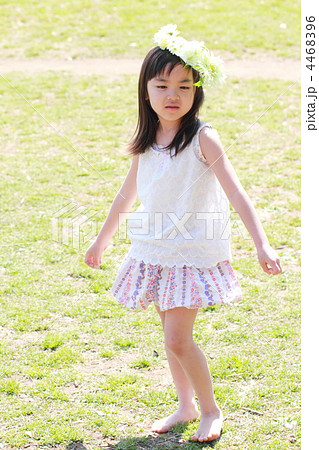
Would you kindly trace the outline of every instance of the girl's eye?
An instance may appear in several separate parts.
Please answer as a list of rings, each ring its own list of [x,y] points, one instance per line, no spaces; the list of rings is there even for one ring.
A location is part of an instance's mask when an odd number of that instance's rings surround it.
[[[181,86],[181,89],[184,90],[188,90],[191,88],[187,86]]]
[[[164,89],[167,87],[163,85],[160,85],[156,87],[159,89]]]

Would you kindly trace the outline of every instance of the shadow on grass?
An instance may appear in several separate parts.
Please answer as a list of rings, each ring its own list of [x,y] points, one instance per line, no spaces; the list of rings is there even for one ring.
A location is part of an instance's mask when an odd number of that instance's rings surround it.
[[[203,448],[214,448],[220,439],[220,438],[210,442],[204,442],[202,443],[190,441],[192,440],[186,441],[181,438],[179,434],[167,433],[164,435],[156,436],[152,436],[137,438],[132,438],[122,439],[116,444],[111,448],[121,450],[157,450],[155,449],[170,450],[178,449],[182,448],[186,450],[195,450]]]
[[[72,441],[71,443],[66,446],[66,450],[87,450],[87,447],[80,441]]]
[[[213,441],[200,443],[198,442],[188,441],[181,438],[181,433],[187,428],[187,424],[184,426],[180,424],[179,427],[179,432],[170,432],[158,435],[156,434],[145,437],[133,437],[120,439],[117,443],[99,446],[100,450],[108,449],[129,450],[154,450],[158,449],[167,450],[173,450],[182,448],[186,450],[195,450],[203,448],[214,448],[221,438],[222,435],[217,439]],[[66,450],[88,450],[88,448],[82,443],[78,441],[73,441],[66,448]]]

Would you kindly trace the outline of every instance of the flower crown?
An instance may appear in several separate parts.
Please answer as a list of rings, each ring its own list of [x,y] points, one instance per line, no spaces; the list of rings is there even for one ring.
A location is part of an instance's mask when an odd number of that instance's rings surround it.
[[[185,67],[191,66],[194,69],[200,74],[200,80],[193,86],[201,86],[204,84],[212,87],[216,87],[225,81],[226,77],[223,70],[223,62],[221,58],[216,56],[205,47],[204,42],[192,41],[188,41],[179,36],[179,32],[176,25],[169,24],[161,28],[154,36],[154,42],[163,50],[167,49],[173,54],[179,57],[185,63]]]

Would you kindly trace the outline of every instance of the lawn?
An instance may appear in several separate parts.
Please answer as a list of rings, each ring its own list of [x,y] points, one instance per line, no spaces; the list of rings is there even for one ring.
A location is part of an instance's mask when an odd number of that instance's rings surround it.
[[[134,1],[122,0],[103,1],[99,0],[69,0],[65,1],[49,0],[0,0],[1,18],[0,47],[2,55],[13,57],[41,57],[56,56],[64,58],[115,56],[144,56],[150,46],[150,41],[154,33],[154,29],[169,23],[178,23],[183,35],[188,39],[204,40],[210,48],[227,51],[246,57],[259,51],[267,51],[279,56],[297,58],[299,53],[300,19],[300,2],[292,0],[268,0],[262,1],[240,0],[229,2],[221,0],[205,0],[198,2],[186,2],[182,0],[138,0]]]
[[[29,100],[29,105],[6,82],[1,83],[1,209],[1,313],[0,317],[2,378],[0,386],[3,425],[0,431],[1,440],[17,448],[34,442],[38,446],[65,444],[79,439],[93,448],[113,439],[118,448],[175,448],[177,440],[175,433],[157,438],[147,437],[152,419],[175,409],[176,396],[168,374],[159,321],[153,308],[143,313],[128,311],[114,301],[109,291],[117,269],[129,246],[123,229],[116,237],[104,256],[102,271],[93,271],[82,263],[88,240],[102,223],[115,192],[123,180],[130,161],[124,153],[125,143],[133,131],[135,119],[135,77],[126,77],[114,86],[101,77],[78,78],[66,73],[62,76],[47,72],[32,78],[18,73],[10,75],[10,82]],[[201,116],[216,126],[243,183],[257,208],[271,242],[281,256],[284,273],[276,278],[267,277],[258,266],[254,248],[238,219],[233,212],[233,242],[234,264],[243,287],[244,301],[236,307],[209,307],[199,312],[195,336],[208,358],[218,400],[227,417],[222,438],[215,448],[279,449],[298,448],[299,432],[299,147],[299,86],[277,80],[232,80],[218,92],[208,92]],[[197,444],[186,443],[195,425],[175,429],[185,448],[198,448]],[[74,211],[87,218],[78,236],[70,234],[74,219]],[[275,98],[284,92],[277,102],[248,132],[238,139]],[[58,135],[39,113],[63,135]],[[66,230],[66,237],[59,234],[56,227]]]
[[[191,443],[189,439],[197,424],[177,426],[170,433],[158,436],[150,433],[150,425],[155,418],[172,412],[176,406],[176,395],[169,375],[160,323],[153,307],[143,312],[129,311],[117,304],[109,290],[129,243],[123,226],[105,253],[102,271],[93,271],[82,262],[86,249],[102,223],[131,162],[124,149],[134,130],[136,117],[136,75],[125,75],[116,81],[100,76],[79,76],[71,73],[47,71],[39,74],[11,73],[0,79],[0,193],[1,213],[0,308],[0,448],[119,449],[206,449],[209,445]],[[268,277],[259,266],[253,244],[233,211],[232,220],[234,266],[243,288],[244,300],[234,307],[216,306],[200,310],[195,329],[196,340],[207,356],[217,399],[226,417],[221,439],[213,444],[215,449],[279,450],[300,448],[300,196],[300,128],[299,118],[300,86],[292,80],[230,78],[221,89],[207,91],[201,118],[215,126],[245,188],[253,200],[271,243],[280,255],[284,272],[278,277]],[[2,45],[7,56],[132,56],[141,56],[148,45],[159,3],[136,1],[133,19],[133,2],[9,2],[1,2],[4,19]],[[278,56],[294,56],[298,45],[296,38],[288,37],[291,27],[298,36],[298,6],[293,2],[255,2],[251,15],[239,21],[235,11],[249,11],[249,1],[236,2],[231,14],[226,12],[225,2],[214,2],[216,9],[208,8],[209,2],[190,4],[187,10],[176,0],[176,11],[180,11],[180,26],[190,38],[192,29],[209,44],[215,44],[208,28],[216,14],[218,48],[244,55],[244,47],[249,53],[270,51]],[[174,19],[169,7],[172,2],[165,1],[160,11],[163,24]],[[232,16],[228,34],[222,32],[222,15]],[[267,29],[275,30],[276,44],[269,33],[269,47],[261,38]],[[207,15],[191,26],[194,13],[206,8]],[[90,36],[93,21],[105,36]],[[103,21],[103,12],[112,10],[114,20]],[[267,14],[265,29],[259,24]],[[12,22],[16,20],[16,33],[12,34]],[[138,14],[146,25],[139,27]],[[78,20],[70,21],[70,11]],[[284,31],[286,39],[278,39]]]

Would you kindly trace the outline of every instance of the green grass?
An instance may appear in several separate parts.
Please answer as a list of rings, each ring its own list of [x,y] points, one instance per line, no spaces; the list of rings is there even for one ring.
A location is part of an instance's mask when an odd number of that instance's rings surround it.
[[[83,214],[94,212],[94,220],[101,225],[116,190],[121,184],[131,161],[122,151],[135,126],[135,77],[127,77],[111,87],[103,77],[82,78],[66,74],[46,73],[30,77],[17,73],[8,75],[9,80],[48,121],[61,131],[72,145],[60,136],[11,88],[2,80],[0,85],[1,105],[1,209],[1,261],[0,360],[2,375],[0,387],[0,406],[6,427],[0,427],[0,440],[17,449],[33,442],[40,448],[50,445],[63,446],[78,439],[93,448],[112,443],[118,448],[178,448],[182,439],[184,449],[206,448],[188,441],[197,424],[176,427],[173,432],[160,437],[148,436],[151,422],[157,417],[172,412],[176,405],[176,395],[168,375],[160,323],[153,308],[143,312],[128,311],[113,300],[109,290],[120,263],[129,246],[128,240],[116,235],[113,244],[105,252],[102,271],[92,271],[82,262],[88,243],[85,238],[63,245],[51,227],[65,206],[73,205]],[[258,266],[254,248],[234,214],[233,241],[234,266],[238,273],[244,292],[244,302],[231,308],[218,306],[203,309],[199,313],[194,336],[207,356],[216,391],[216,397],[227,417],[222,438],[215,444],[216,449],[298,449],[300,444],[299,391],[299,257],[299,151],[300,139],[298,134],[299,86],[276,80],[248,80],[232,79],[221,90],[208,92],[201,117],[215,125],[233,163],[263,222],[272,244],[280,254],[285,273],[277,277],[267,277]],[[276,104],[245,134],[234,144],[237,139],[272,102],[284,92]]]
[[[221,0],[184,3],[182,0],[139,0],[135,1],[119,0],[102,1],[98,0],[70,0],[62,2],[55,0],[38,1],[14,0],[1,0],[1,23],[0,47],[2,54],[12,57],[43,57],[56,56],[66,58],[116,56],[143,57],[152,45],[153,36],[159,27],[171,23],[176,23],[184,36],[188,39],[204,40],[211,49],[226,50],[243,57],[261,51],[267,51],[279,56],[297,58],[299,53],[300,19],[300,2],[291,0],[266,0],[262,2],[244,0],[228,3]]]
[[[155,418],[171,413],[176,408],[176,395],[168,371],[160,322],[153,308],[140,312],[126,310],[113,299],[109,289],[129,245],[124,228],[114,238],[103,259],[103,271],[93,271],[82,262],[87,246],[102,224],[114,196],[124,179],[131,160],[123,152],[134,130],[136,115],[136,76],[125,76],[115,82],[99,76],[81,77],[67,73],[45,72],[41,74],[10,73],[6,76],[12,87],[0,77],[0,195],[0,248],[0,441],[15,449],[26,446],[64,448],[80,442],[88,449],[112,448],[125,449],[194,449],[210,447],[188,441],[198,424],[178,425],[168,435],[150,436],[150,425]],[[196,340],[207,356],[217,400],[226,415],[222,438],[213,446],[217,449],[279,450],[300,448],[300,348],[299,335],[300,313],[300,248],[299,85],[277,80],[231,78],[221,90],[208,92],[200,117],[215,126],[244,186],[252,199],[272,244],[280,254],[284,273],[274,278],[266,276],[258,265],[253,244],[235,212],[232,219],[234,265],[242,285],[245,300],[234,307],[213,306],[200,310],[195,329]],[[234,52],[238,57],[260,52],[289,57],[299,56],[299,4],[291,1],[251,2],[247,0],[230,5],[219,1],[186,4],[180,1],[140,2],[53,2],[1,1],[1,46],[4,57],[89,57],[117,56],[142,57],[150,46],[154,31],[168,22],[177,23],[185,37],[205,40],[209,47]],[[77,214],[85,221],[82,227],[77,227],[73,217]],[[252,126],[276,99],[276,103]]]

